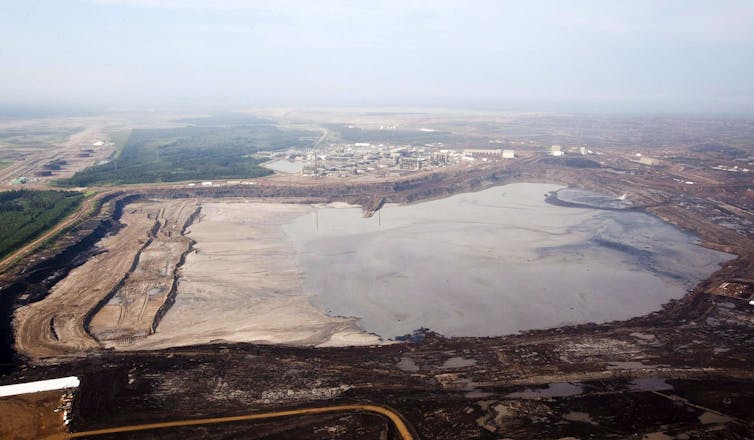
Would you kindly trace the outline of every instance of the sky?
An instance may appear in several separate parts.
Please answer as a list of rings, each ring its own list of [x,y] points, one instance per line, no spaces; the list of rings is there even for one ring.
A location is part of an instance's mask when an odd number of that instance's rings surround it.
[[[754,0],[464,0],[269,0],[0,0],[0,105],[71,105],[124,108],[225,106],[230,107],[309,106],[454,107],[536,111],[734,113],[754,114]]]

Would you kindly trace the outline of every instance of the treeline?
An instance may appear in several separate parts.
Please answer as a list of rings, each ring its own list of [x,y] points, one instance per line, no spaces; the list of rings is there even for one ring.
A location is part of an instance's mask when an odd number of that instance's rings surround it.
[[[182,123],[191,125],[208,126],[220,126],[243,125],[247,126],[252,125],[269,125],[274,126],[274,122],[269,120],[260,118],[252,114],[237,112],[226,112],[224,113],[219,113],[204,117],[188,118],[182,118],[174,120],[173,122]]]
[[[119,155],[110,162],[85,169],[70,178],[58,181],[59,185],[69,187],[89,186],[101,184],[121,184],[144,183],[260,177],[272,173],[267,169],[259,166],[260,161],[250,156],[261,149],[274,149],[311,144],[312,133],[298,130],[282,130],[270,123],[240,126],[222,127],[195,126],[166,129],[151,129],[133,130]]]
[[[593,160],[588,159],[580,157],[547,157],[542,160],[543,163],[554,165],[558,165],[577,168],[599,168],[601,167],[600,163]]]
[[[77,208],[84,197],[82,193],[71,191],[51,191],[16,190],[14,191],[0,192],[0,257],[3,257],[53,226]]]

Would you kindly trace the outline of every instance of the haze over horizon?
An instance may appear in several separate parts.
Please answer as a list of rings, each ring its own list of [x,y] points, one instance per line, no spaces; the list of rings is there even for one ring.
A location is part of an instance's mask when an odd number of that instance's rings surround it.
[[[754,0],[703,1],[608,1],[588,0],[573,2],[520,1],[390,0],[370,4],[344,1],[140,0],[95,0],[63,1],[3,2],[0,8],[0,57],[0,106],[82,106],[106,108],[178,106],[189,107],[223,106],[244,107],[281,106],[427,106],[539,111],[727,113],[754,114]]]

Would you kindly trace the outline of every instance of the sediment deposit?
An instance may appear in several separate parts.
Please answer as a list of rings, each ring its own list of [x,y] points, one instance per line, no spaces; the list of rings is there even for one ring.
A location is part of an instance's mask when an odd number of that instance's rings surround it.
[[[280,229],[281,225],[310,210],[309,206],[271,203],[245,203],[241,201],[203,203],[201,219],[191,226],[188,236],[195,241],[194,251],[188,255],[181,271],[175,303],[168,314],[163,318],[154,335],[133,345],[132,348],[157,348],[222,341],[293,344],[298,345],[358,345],[379,343],[379,337],[363,333],[350,318],[328,317],[325,312],[312,306],[302,292],[302,275],[296,265],[294,248]]]
[[[175,292],[179,267],[191,247],[192,241],[183,235],[185,229],[199,213],[201,208],[195,203],[185,202],[135,205],[134,212],[143,211],[150,218],[154,217],[155,223],[147,242],[136,256],[132,270],[124,277],[106,303],[92,318],[88,330],[94,337],[108,347],[128,345],[153,333],[161,317],[172,303]]]
[[[98,243],[99,253],[75,269],[53,287],[44,299],[19,308],[15,314],[14,328],[17,351],[33,359],[80,353],[101,348],[97,335],[107,338],[114,334],[110,327],[120,328],[119,338],[127,338],[128,333],[140,334],[151,327],[156,313],[168,297],[168,291],[161,293],[143,289],[142,301],[138,303],[138,279],[144,280],[146,285],[170,285],[173,276],[168,263],[164,268],[167,272],[161,282],[149,275],[150,259],[139,260],[142,253],[153,254],[163,248],[173,248],[170,257],[177,262],[180,250],[168,243],[176,242],[188,247],[187,239],[181,237],[175,221],[160,220],[160,215],[169,212],[169,217],[188,219],[196,202],[183,200],[163,204],[143,203],[128,205],[121,218],[122,228],[115,234],[104,238]],[[127,298],[126,305],[116,310],[110,306],[97,317],[101,307],[116,297]],[[135,271],[133,281],[128,280]],[[105,315],[113,319],[104,319]]]

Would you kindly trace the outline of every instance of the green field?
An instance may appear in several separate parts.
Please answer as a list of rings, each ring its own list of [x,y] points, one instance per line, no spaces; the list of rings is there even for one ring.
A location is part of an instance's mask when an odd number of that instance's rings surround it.
[[[270,170],[259,166],[260,161],[251,155],[260,150],[293,147],[308,147],[319,134],[306,131],[282,129],[267,121],[256,119],[246,119],[238,125],[214,125],[210,123],[170,129],[140,129],[131,131],[121,150],[109,163],[91,167],[77,173],[69,179],[64,179],[57,182],[62,187],[78,187],[100,185],[146,183],[237,178],[252,178],[270,174]],[[206,118],[212,123],[216,119]]]
[[[53,226],[77,208],[84,198],[82,193],[70,191],[51,191],[16,190],[14,191],[0,192],[0,258],[4,256],[36,237],[49,228]]]

